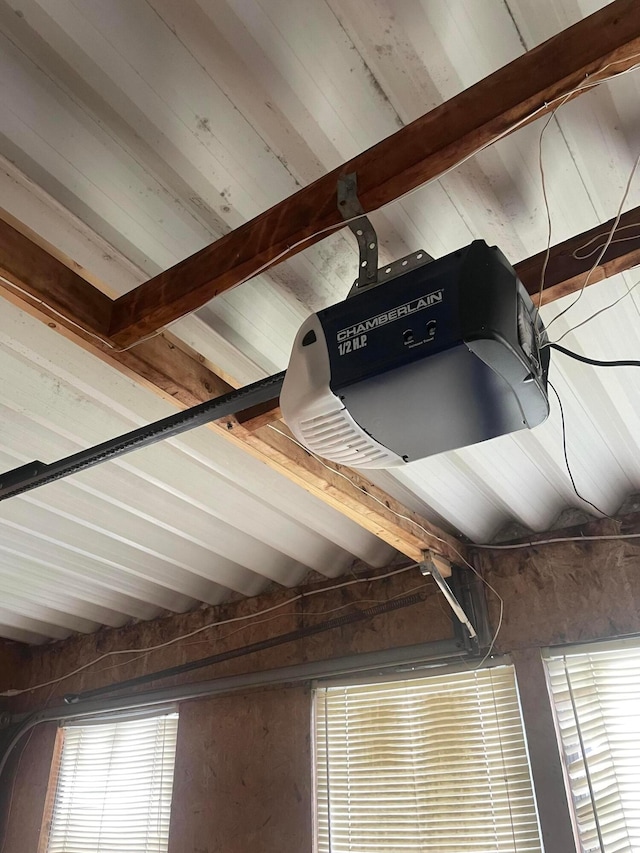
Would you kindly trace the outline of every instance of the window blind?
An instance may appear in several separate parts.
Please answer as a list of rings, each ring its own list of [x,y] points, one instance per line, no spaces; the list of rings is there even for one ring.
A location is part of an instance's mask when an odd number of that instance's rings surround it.
[[[177,714],[168,715],[108,723],[71,726],[62,730],[63,745],[47,849],[50,853],[167,853],[177,729]]]
[[[547,663],[580,839],[584,853],[617,853],[640,850],[640,647],[604,649],[600,648],[548,658]]]
[[[502,667],[373,685],[323,688],[316,691],[315,716],[317,823],[316,832],[318,853],[370,853],[386,851],[431,851],[459,853],[489,853],[541,851],[539,829],[513,667]]]

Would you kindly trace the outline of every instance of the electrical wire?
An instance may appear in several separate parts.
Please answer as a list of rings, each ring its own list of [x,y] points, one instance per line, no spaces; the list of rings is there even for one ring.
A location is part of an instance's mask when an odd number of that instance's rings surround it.
[[[608,518],[612,518],[592,502],[581,495],[577,488],[573,474],[570,465],[568,456],[567,443],[566,425],[563,405],[561,399],[557,390],[550,380],[546,380],[554,393],[558,402],[561,416],[562,434],[562,439],[564,458],[565,464],[570,481],[574,491],[578,498],[590,506],[603,516]]]
[[[593,274],[598,267],[601,261],[612,241],[623,211],[624,204],[630,191],[631,185],[640,161],[640,150],[637,155],[630,173],[614,219],[606,240],[599,252],[592,266],[585,277],[581,287],[575,299],[567,306],[550,320],[546,325],[547,331],[561,317],[574,307],[580,300]]]
[[[508,544],[478,544],[474,543],[468,547],[474,549],[497,550],[514,550],[535,548],[539,546],[553,545],[561,543],[588,542],[609,541],[635,539],[640,539],[640,533],[631,533],[629,534],[609,534],[560,537],[529,541],[525,542]]]
[[[547,269],[550,258],[552,233],[552,221],[549,201],[547,191],[546,176],[543,157],[543,140],[545,132],[552,121],[555,117],[557,112],[569,98],[569,93],[558,106],[552,111],[544,125],[539,135],[538,142],[538,163],[541,181],[541,185],[547,223],[547,241],[545,253],[541,271],[538,297],[535,321],[540,311],[543,295]]]
[[[320,611],[304,611],[300,610],[276,614],[261,620],[247,624],[215,639],[216,644],[221,643],[250,627],[255,627],[281,618],[326,616],[356,605],[365,604],[382,604],[413,593],[428,586],[428,583],[424,583],[385,599],[358,599],[328,610]],[[146,652],[128,660],[98,669],[94,674],[98,674],[120,668],[148,657],[151,652]],[[185,647],[198,645],[211,641],[203,639],[185,645]]]
[[[271,635],[252,643],[218,652],[211,655],[177,664],[160,670],[150,671],[128,679],[75,693],[64,695],[65,704],[74,704],[99,697],[105,694],[123,690],[201,669],[233,659],[275,648],[281,645],[306,639],[332,630],[368,620],[373,617],[424,602],[421,595],[416,594],[385,601],[369,608],[356,608],[345,614],[332,619],[296,628],[283,634]]]
[[[599,367],[640,367],[640,360],[599,360],[587,357],[570,350],[556,343],[553,342],[542,345],[555,350],[569,357],[583,363]]]
[[[599,309],[584,320],[571,327],[560,336],[555,343],[559,343],[561,341],[568,335],[585,325],[598,316],[614,307],[625,298],[630,295],[640,283],[639,279],[623,294],[610,304]]]
[[[72,320],[66,315],[59,311],[48,303],[1,275],[0,276],[0,281],[28,298],[29,302],[34,302],[63,320],[65,325],[69,325],[80,330],[82,334],[91,337],[107,347],[113,352],[118,354],[126,352],[135,347],[165,332],[175,321],[138,340],[126,347],[118,348],[108,339],[91,331],[84,326]]]
[[[591,251],[584,254],[579,254],[585,249],[597,240],[604,238],[606,243],[608,232],[604,232],[593,237],[588,241],[573,251],[571,255],[575,260],[586,260],[600,250],[604,243],[596,245]],[[616,230],[618,234],[622,231],[626,230],[635,229],[636,233],[630,236],[624,237],[618,237],[610,241],[610,244],[621,243],[629,241],[638,241],[640,238],[640,222],[628,224],[623,226],[619,226]]]
[[[9,742],[4,752],[0,757],[0,778],[6,766],[10,755],[15,747],[27,732],[33,732],[35,727],[45,721],[38,718],[38,712],[34,712],[25,722],[22,727],[12,738]],[[406,598],[419,590],[431,585],[427,583],[422,583],[416,586],[383,600],[368,599],[349,603],[327,611],[318,611],[311,613],[302,611],[300,614],[279,614],[279,616],[283,616],[302,615],[306,616],[313,615],[325,615],[343,609],[354,604],[361,603],[361,601],[373,601],[379,604],[384,604],[389,603],[397,599]],[[384,576],[378,576],[379,579],[401,573],[416,568],[416,564],[388,573]],[[323,591],[328,591],[329,587],[323,589],[311,591],[307,593],[296,597],[297,598],[305,598],[312,594],[316,594]],[[46,708],[53,694],[53,686],[43,707]],[[243,627],[218,640],[221,641],[243,629]],[[375,578],[361,579],[357,578],[354,582],[365,582],[369,580],[375,580]],[[341,584],[331,588],[331,589],[349,585],[347,584]],[[134,661],[128,661],[115,666],[121,666]],[[98,671],[99,673],[114,667],[108,667]],[[203,626],[199,631],[205,630],[207,626]],[[175,638],[172,642],[175,642],[182,638]],[[58,682],[54,680],[48,684],[54,684]],[[438,595],[437,600],[439,606],[440,598]],[[1,847],[0,853],[5,848]],[[214,624],[226,624],[223,622]],[[261,622],[271,621],[268,619]],[[226,621],[236,621],[232,619]],[[29,689],[38,689],[36,687]],[[422,599],[423,603],[426,600]],[[139,656],[144,658],[144,655]],[[197,631],[191,633],[198,633]],[[169,645],[169,643],[162,645]]]
[[[192,631],[162,643],[147,647],[112,650],[97,657],[64,675],[33,686],[18,690],[10,689],[0,693],[0,697],[11,697],[29,693],[48,686],[58,684],[67,679],[112,656],[131,654],[150,653],[190,638],[207,630],[225,625],[253,619],[312,596],[359,584],[379,581],[416,569],[414,564],[379,575],[353,579],[329,586],[312,589],[296,595],[282,602],[254,613],[209,623]]]

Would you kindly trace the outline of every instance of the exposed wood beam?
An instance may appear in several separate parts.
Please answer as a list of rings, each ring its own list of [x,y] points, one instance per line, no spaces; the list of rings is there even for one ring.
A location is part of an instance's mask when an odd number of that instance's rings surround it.
[[[546,304],[581,289],[587,276],[606,241],[614,223],[614,219],[554,246],[550,251],[549,260],[545,274],[541,304]],[[624,237],[624,241],[612,242],[601,261],[589,276],[589,285],[630,269],[640,264],[640,208],[635,208],[622,215],[615,233]],[[519,277],[534,300],[538,301],[542,272],[546,253],[542,252],[515,265]]]
[[[618,0],[572,26],[430,112],[201,251],[115,300],[109,334],[119,345],[126,345],[193,311],[221,293],[256,275],[268,264],[310,246],[341,225],[336,190],[338,177],[353,172],[357,173],[359,199],[365,211],[371,212],[446,172],[483,147],[544,114],[548,110],[585,90],[585,86],[632,67],[640,53],[640,11],[636,0]]]
[[[250,410],[239,417],[209,424],[210,428],[328,504],[412,559],[419,560],[424,549],[431,549],[459,563],[459,552],[464,553],[464,545],[454,537],[407,509],[362,476],[349,469],[321,463],[281,433],[261,424],[264,413]],[[50,291],[55,294],[59,281],[69,288],[71,293],[78,293],[86,282],[54,255],[47,253],[44,245],[31,244],[31,251],[24,251],[32,241],[21,234],[21,251],[14,256],[12,263],[12,281],[22,292],[0,282],[0,290],[14,303],[78,343],[86,350],[180,407],[195,405],[230,391],[232,387],[210,370],[198,355],[184,350],[166,333],[141,342],[123,353],[73,326],[51,317],[42,306],[26,295],[35,281],[51,282]],[[0,267],[5,268],[2,246],[12,247],[0,239]],[[0,221],[0,235],[4,229],[14,228]],[[21,264],[25,273],[25,281],[19,275]],[[286,434],[286,426],[279,424],[277,428]]]
[[[291,440],[291,434],[284,424],[278,423],[275,429],[267,425],[253,431],[247,430],[232,417],[218,423],[225,429],[228,438],[300,486],[354,521],[413,560],[421,561],[424,549],[430,549],[446,557],[453,563],[460,564],[460,556],[466,554],[466,547],[457,539],[402,505],[353,469],[318,460]]]
[[[80,331],[87,330],[87,337],[94,335],[105,337],[108,333],[113,302],[109,296],[89,283],[71,269],[60,262],[53,253],[43,248],[4,219],[0,223],[0,285],[7,293],[16,293],[15,287],[20,288],[22,297],[34,307],[55,321],[63,319],[66,326]],[[13,284],[15,288],[6,288],[8,283]]]
[[[266,425],[282,419],[282,413],[279,406],[279,398],[275,398],[263,404],[253,407],[238,415],[235,420],[248,431],[254,431]]]
[[[208,369],[202,357],[188,352],[188,348],[170,333],[164,332],[127,350],[123,350],[112,344],[106,335],[109,308],[113,303],[106,286],[98,287],[84,280],[71,261],[11,217],[11,222],[5,221],[5,212],[0,219],[0,294],[13,303],[107,362],[170,399],[175,399],[187,407],[232,390],[232,386]]]

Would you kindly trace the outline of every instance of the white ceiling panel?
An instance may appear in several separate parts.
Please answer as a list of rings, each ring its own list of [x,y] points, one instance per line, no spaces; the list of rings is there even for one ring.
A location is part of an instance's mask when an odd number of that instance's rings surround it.
[[[154,0],[0,0],[0,190],[2,206],[117,295],[186,257],[599,7],[601,0],[487,0],[457,4],[444,0]],[[0,636],[34,643],[129,620],[259,592],[270,582],[294,586],[312,569],[329,577],[344,573],[356,558],[382,566],[393,553],[374,537],[205,428],[0,504]],[[546,120],[521,129],[440,179],[375,214],[383,263],[421,247],[437,257],[479,238],[498,244],[513,263],[544,249],[549,235],[539,162],[541,149],[554,244],[614,216],[640,146],[640,75],[635,71],[561,108],[540,136]],[[0,470],[37,458],[47,462],[169,414],[171,406],[4,302],[0,320]],[[487,541],[512,521],[536,531],[548,529],[568,505],[595,512],[576,495],[567,474],[558,406],[552,394],[552,416],[538,429],[374,475],[375,480],[410,507],[477,541]],[[172,330],[234,384],[243,385],[286,367],[293,336],[308,313],[343,299],[356,275],[357,257],[351,235],[339,233],[173,324]],[[570,466],[580,493],[609,514],[640,487],[640,378],[631,370],[597,371],[553,353],[551,378],[563,401]],[[553,340],[621,296],[623,300],[562,341],[595,358],[640,355],[640,288],[625,296],[635,282],[633,272],[588,289],[577,304],[550,326]],[[640,177],[632,183],[625,207],[640,205]],[[573,299],[568,299],[543,309],[547,323]]]

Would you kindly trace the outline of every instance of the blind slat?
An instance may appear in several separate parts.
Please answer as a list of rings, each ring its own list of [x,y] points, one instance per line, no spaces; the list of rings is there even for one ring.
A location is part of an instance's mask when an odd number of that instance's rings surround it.
[[[128,853],[167,853],[169,823],[177,733],[177,713],[168,715],[83,726],[73,725],[65,730],[47,853],[94,853],[98,850]]]
[[[602,847],[609,853],[640,850],[640,823],[638,816],[640,797],[640,647],[606,648],[601,646],[595,649],[574,650],[571,654],[551,656],[547,661],[551,690],[554,701],[580,838],[585,851],[599,851]]]
[[[428,851],[541,853],[540,836],[514,675],[511,666],[383,684],[323,688],[316,690],[317,853],[366,853],[370,851]]]

